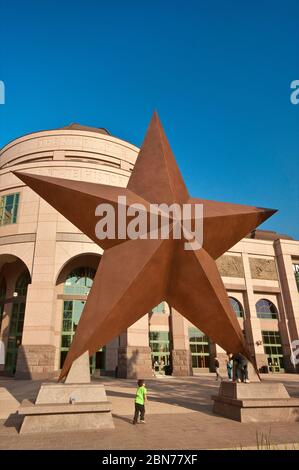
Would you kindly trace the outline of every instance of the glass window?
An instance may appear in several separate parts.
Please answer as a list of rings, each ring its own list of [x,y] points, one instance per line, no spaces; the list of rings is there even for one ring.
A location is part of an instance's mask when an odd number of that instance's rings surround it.
[[[13,302],[10,320],[9,325],[9,331],[7,347],[6,353],[5,368],[8,371],[14,374],[16,369],[18,349],[22,342],[22,337],[24,321],[25,309],[25,302],[20,302],[17,297]]]
[[[233,297],[229,297],[231,305],[235,313],[238,318],[243,318],[244,316],[244,311],[243,307],[239,301]]]
[[[165,303],[164,301],[162,302],[152,309],[152,313],[165,313],[166,308],[165,307]]]
[[[88,295],[92,285],[95,274],[95,269],[87,267],[81,267],[75,269],[69,273],[65,282],[64,287],[64,294],[84,295]]]
[[[194,327],[190,327],[188,330],[190,350],[192,358],[192,368],[209,368],[210,366],[209,338],[200,330]]]
[[[61,361],[60,366],[62,367],[68,351],[72,341],[84,307],[86,301],[77,300],[63,301],[63,313],[62,326],[61,349]],[[97,352],[103,352],[104,348],[102,348]],[[96,356],[90,360],[96,360]]]
[[[262,331],[262,335],[263,341],[264,351],[267,356],[269,370],[272,372],[279,372],[284,370],[283,359],[283,351],[281,341],[280,333],[277,331]]]
[[[149,334],[149,342],[151,350],[152,362],[154,367],[156,371],[164,372],[164,368],[169,365],[170,359],[170,339],[168,331],[151,331]]]
[[[6,225],[16,223],[19,201],[19,193],[14,193],[16,194],[10,194],[0,197],[0,225]]]
[[[69,348],[70,345],[78,324],[83,308],[85,304],[85,301],[75,300],[73,301],[64,301],[63,316],[62,335],[62,339],[61,348]]]
[[[299,293],[299,264],[293,264],[294,273],[297,287]]]
[[[167,331],[152,331],[149,333],[150,339],[150,341],[165,342],[169,342],[169,332]]]
[[[85,300],[64,300],[63,305],[62,332],[61,340],[60,363],[60,367],[62,367],[73,339],[85,304]],[[86,299],[92,285],[96,270],[89,267],[81,267],[75,269],[69,273],[64,285],[64,294],[77,296],[76,295],[84,296]],[[103,347],[92,356],[90,358],[90,370],[92,374],[97,369],[105,367],[105,347]]]
[[[15,291],[18,295],[19,296],[26,296],[28,287],[28,284],[32,283],[31,282],[30,273],[29,275],[28,269],[21,274],[17,280],[15,287]]]
[[[63,335],[62,338],[61,347],[64,348],[69,348],[70,344],[71,344],[72,336],[70,335]]]
[[[277,319],[277,310],[274,304],[270,301],[266,299],[260,299],[256,304],[256,308],[257,316],[258,318],[269,319]]]

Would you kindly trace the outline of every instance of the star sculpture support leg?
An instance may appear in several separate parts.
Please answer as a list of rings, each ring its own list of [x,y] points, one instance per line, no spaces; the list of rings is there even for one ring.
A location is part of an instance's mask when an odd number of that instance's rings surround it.
[[[252,360],[216,265],[215,260],[276,211],[269,209],[190,198],[157,114],[154,113],[126,189],[116,187],[30,174],[25,172],[13,172],[18,177],[84,233],[105,250],[99,266],[72,343],[59,378],[66,376],[73,362],[86,351],[91,355],[135,322],[163,300],[167,301],[220,346],[231,353],[240,352]],[[177,204],[180,208],[189,203],[193,208],[200,203],[203,207],[203,243],[201,249],[185,250],[185,240],[174,239],[175,218],[173,213],[163,214],[158,228],[167,223],[169,239],[153,238],[149,227],[136,239],[130,239],[128,235],[120,237],[117,224],[114,238],[99,240],[94,230],[99,218],[96,214],[96,207],[101,203],[110,204],[116,212],[116,219],[121,208],[118,203],[118,195],[126,198],[124,203],[126,210],[133,204],[142,204],[145,220],[151,221],[153,204]],[[126,229],[134,218],[131,213],[126,219]],[[190,226],[196,222],[193,209],[190,217]]]

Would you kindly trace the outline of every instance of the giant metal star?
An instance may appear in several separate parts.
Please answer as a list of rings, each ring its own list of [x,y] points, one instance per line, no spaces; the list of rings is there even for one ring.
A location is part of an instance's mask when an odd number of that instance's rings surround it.
[[[270,209],[198,199],[190,197],[157,114],[154,114],[126,188],[30,174],[23,172],[14,172],[18,177],[104,250],[94,281],[61,372],[60,379],[66,376],[73,362],[86,351],[91,355],[125,330],[162,301],[166,301],[222,348],[233,353],[240,352],[251,359],[239,325],[215,262],[214,261],[275,212]],[[201,248],[194,250],[185,250],[185,239],[140,238],[136,239],[120,238],[109,239],[99,240],[94,232],[98,218],[95,214],[95,208],[101,203],[110,203],[118,211],[118,196],[126,196],[126,206],[137,203],[144,204],[148,220],[151,212],[151,204],[177,203],[181,206],[186,203],[203,205],[203,243]],[[173,219],[170,218],[170,232],[173,228]]]

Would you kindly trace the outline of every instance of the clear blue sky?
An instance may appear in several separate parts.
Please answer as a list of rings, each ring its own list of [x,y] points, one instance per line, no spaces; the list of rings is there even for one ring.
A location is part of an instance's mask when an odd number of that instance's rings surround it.
[[[140,145],[153,110],[157,109],[191,194],[203,198],[275,208],[280,211],[261,227],[279,231],[299,238],[299,107],[290,103],[290,82],[299,78],[299,0],[220,1],[186,0],[109,0],[64,0],[22,1],[0,0],[0,79],[6,84],[6,105],[0,105],[0,146],[25,133],[62,126],[72,122],[107,128],[114,135]]]

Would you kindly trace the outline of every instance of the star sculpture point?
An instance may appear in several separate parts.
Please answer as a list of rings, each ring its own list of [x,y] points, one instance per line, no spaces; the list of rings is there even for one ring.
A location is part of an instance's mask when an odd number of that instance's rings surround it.
[[[31,174],[24,172],[13,172],[18,177],[104,250],[93,284],[83,311],[72,343],[61,372],[60,379],[66,376],[73,362],[86,351],[91,355],[125,330],[162,301],[167,302],[227,352],[240,352],[251,358],[216,264],[215,260],[228,250],[276,211],[270,209],[191,198],[188,192],[159,119],[155,111],[126,188]],[[101,239],[97,237],[95,227],[97,223],[96,208],[99,204],[109,204],[118,214],[120,210],[119,201],[120,196],[123,202],[122,210],[138,204],[144,207],[144,220],[150,221],[153,213],[152,206],[159,204],[175,205],[180,208],[188,204],[192,209],[190,222],[195,224],[194,207],[199,204],[203,209],[201,246],[196,249],[186,249],[186,240],[171,237],[176,225],[176,216],[161,218],[159,229],[168,222],[169,238],[150,237],[151,231],[147,228],[138,239],[130,239],[127,235],[120,237],[117,223],[114,238]],[[133,217],[127,217],[127,228]]]

